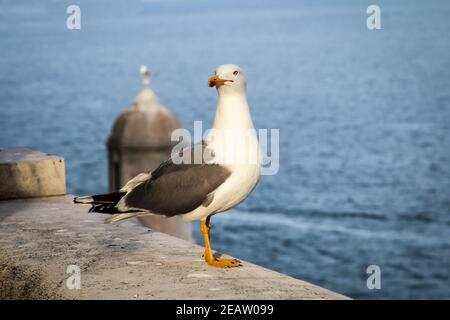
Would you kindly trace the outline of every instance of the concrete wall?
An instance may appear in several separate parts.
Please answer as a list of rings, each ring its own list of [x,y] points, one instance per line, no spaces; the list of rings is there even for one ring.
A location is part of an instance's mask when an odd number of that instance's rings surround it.
[[[53,299],[57,298],[84,299],[345,299],[346,297],[303,281],[278,273],[244,261],[241,268],[221,269],[208,266],[202,259],[203,248],[194,244],[162,233],[152,231],[133,221],[126,221],[113,225],[103,224],[104,215],[87,213],[88,206],[74,205],[71,196],[0,201],[0,299]],[[66,273],[68,265],[77,265],[81,272],[81,289],[70,290],[65,286],[70,274]]]

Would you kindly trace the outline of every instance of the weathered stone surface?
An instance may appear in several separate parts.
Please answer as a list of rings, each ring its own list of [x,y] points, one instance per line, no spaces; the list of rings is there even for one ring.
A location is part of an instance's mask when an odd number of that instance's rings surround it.
[[[60,157],[46,154],[28,149],[7,149],[5,150],[0,150],[0,200],[5,199],[9,199],[61,195],[65,194],[66,190],[65,170],[64,159]]]
[[[129,220],[113,225],[103,224],[105,216],[87,213],[87,206],[73,205],[71,196],[57,197],[0,201],[0,299],[16,298],[47,299],[57,298],[84,299],[344,299],[345,297],[319,287],[243,261],[243,267],[234,269],[220,269],[208,266],[202,259],[203,248],[183,240],[158,232],[154,232]],[[68,265],[78,265],[81,270],[81,290],[68,290],[65,282],[69,276],[66,272]]]

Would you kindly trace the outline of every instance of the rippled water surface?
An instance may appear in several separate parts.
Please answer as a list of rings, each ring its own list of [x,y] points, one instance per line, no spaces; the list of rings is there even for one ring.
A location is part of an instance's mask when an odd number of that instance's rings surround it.
[[[450,298],[450,27],[450,3],[446,1],[378,1],[382,11],[382,31],[369,31],[365,26],[367,1],[210,1],[78,1],[82,11],[82,28],[78,32],[65,29],[66,9],[70,1],[0,1],[0,147],[27,147],[65,156],[69,191],[77,195],[107,191],[107,175],[104,143],[114,120],[132,101],[140,86],[139,65],[147,63],[154,72],[152,85],[162,102],[175,111],[186,128],[192,129],[193,120],[204,120],[207,128],[214,117],[215,92],[206,87],[206,80],[218,64],[233,62],[240,65],[247,73],[249,99],[255,124],[259,128],[280,128],[280,169],[277,175],[264,177],[250,198],[234,210],[213,218],[212,242],[216,249],[357,298]],[[382,289],[371,291],[366,288],[366,267],[372,264],[380,265],[382,273]]]

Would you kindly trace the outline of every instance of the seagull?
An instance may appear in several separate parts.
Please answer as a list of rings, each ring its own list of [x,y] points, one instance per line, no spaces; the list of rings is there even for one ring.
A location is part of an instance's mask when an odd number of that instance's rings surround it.
[[[111,223],[134,217],[146,215],[181,216],[188,221],[200,220],[200,226],[205,246],[204,259],[211,266],[229,268],[242,266],[238,259],[217,258],[213,255],[210,242],[211,217],[236,206],[248,197],[259,181],[261,172],[261,153],[249,109],[246,91],[246,77],[239,66],[231,64],[226,64],[218,67],[208,81],[208,85],[217,89],[218,98],[214,123],[212,128],[201,142],[182,149],[177,153],[172,152],[172,156],[151,172],[141,173],[129,181],[118,192],[73,198],[75,203],[92,204],[90,212],[108,213],[112,215],[104,222]],[[200,160],[196,158],[197,153],[201,155]]]

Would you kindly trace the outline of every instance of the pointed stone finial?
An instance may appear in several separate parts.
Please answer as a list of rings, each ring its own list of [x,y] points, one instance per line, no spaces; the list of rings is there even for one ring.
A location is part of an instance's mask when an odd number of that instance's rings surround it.
[[[143,82],[144,87],[149,87],[150,81],[150,71],[147,66],[143,65],[141,65],[140,70],[141,75],[144,77]]]
[[[155,109],[155,106],[159,106],[159,100],[155,94],[150,87],[150,75],[151,73],[147,66],[141,64],[140,68],[140,72],[143,77],[143,88],[135,99],[134,102],[134,106],[139,109],[146,108],[150,108]]]

